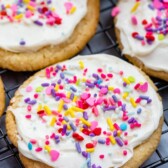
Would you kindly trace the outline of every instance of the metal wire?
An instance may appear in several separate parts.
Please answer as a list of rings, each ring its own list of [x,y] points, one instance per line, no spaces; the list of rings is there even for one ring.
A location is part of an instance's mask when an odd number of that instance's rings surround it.
[[[80,54],[84,55],[88,54],[103,53],[107,53],[112,54],[123,59],[123,58],[117,44],[114,31],[114,26],[113,21],[111,15],[111,10],[116,4],[118,0],[101,0],[101,12],[99,24],[96,34],[86,46],[84,50]],[[164,168],[168,168],[168,102],[167,104],[168,98],[168,83],[157,79],[152,79],[157,87],[160,94],[163,100],[165,120],[164,118],[164,125],[162,130],[162,134],[161,141],[157,149],[154,153],[140,168],[157,168],[155,167]],[[18,154],[18,150],[14,146],[9,140],[6,133],[5,126],[5,120],[6,112],[0,119],[0,168],[24,168],[20,160]],[[13,96],[18,87],[30,76],[34,73],[30,72],[21,72],[19,73],[6,70],[0,70],[0,74],[2,78],[5,88],[6,98],[6,102],[8,106],[10,100]]]

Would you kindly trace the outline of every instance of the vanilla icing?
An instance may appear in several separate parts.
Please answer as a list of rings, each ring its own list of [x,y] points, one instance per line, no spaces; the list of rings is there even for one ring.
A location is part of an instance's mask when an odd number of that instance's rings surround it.
[[[162,104],[155,90],[137,68],[113,56],[103,54],[98,55],[86,56],[78,56],[71,60],[59,63],[49,68],[45,69],[47,75],[34,76],[32,80],[25,87],[18,90],[17,95],[21,96],[17,104],[15,97],[13,100],[14,105],[8,108],[14,114],[16,122],[18,135],[18,145],[19,151],[26,157],[46,164],[52,167],[59,168],[70,168],[99,167],[106,168],[113,167],[117,168],[125,164],[134,155],[133,148],[142,143],[151,136],[153,132],[157,129],[163,110]],[[83,112],[76,110],[74,118],[62,107],[59,113],[61,99],[63,99],[69,110],[75,106],[79,107],[77,102],[81,100],[81,97],[85,98],[89,105],[84,111],[87,113],[86,121],[90,123],[89,129],[101,128],[101,134],[98,136],[87,135],[80,131],[84,124],[78,120],[83,117]],[[85,139],[82,141],[77,141],[72,137],[73,129],[66,130],[67,135],[63,135],[57,131],[63,127],[56,124],[59,120],[59,114],[67,117],[69,121],[67,123],[73,123],[76,128],[76,132]],[[81,152],[86,151],[86,144],[90,143],[94,144],[94,152],[88,154],[87,158],[77,151],[76,147],[76,143],[80,144]],[[55,114],[46,115],[39,117],[38,112],[39,104],[48,106]],[[55,161],[51,161],[50,152],[44,147],[49,140],[49,146],[51,150],[55,150],[59,156]],[[136,121],[140,126],[131,129],[129,123],[131,119]],[[107,122],[108,117],[114,125],[117,124],[119,128],[115,127],[112,132]],[[78,98],[74,100],[71,96],[65,96],[68,99],[58,98],[60,94],[64,95],[68,95],[69,92]],[[57,117],[57,122],[51,127],[51,121],[53,117]],[[108,138],[111,134],[115,140],[115,144],[111,143]],[[115,109],[107,109],[112,106],[109,102],[111,97]],[[92,111],[94,106],[98,109],[98,114]],[[121,134],[119,137],[115,135],[117,128]],[[123,111],[128,118],[123,121]],[[60,143],[56,139],[51,136],[59,136]],[[98,143],[101,140],[106,140],[105,144]],[[116,143],[118,137],[122,146]],[[76,82],[73,83],[73,76],[76,76]],[[43,150],[39,152],[35,151],[40,147]],[[108,100],[105,105],[101,100],[105,100]],[[28,106],[31,106],[31,111],[27,110]],[[91,95],[89,98],[86,98],[87,93]],[[55,87],[55,92],[50,91]],[[141,95],[141,101],[137,101]],[[37,141],[33,144],[32,139]],[[53,98],[54,93],[58,95]],[[133,99],[133,105],[130,100],[130,99]],[[88,85],[94,83],[96,85]],[[123,97],[125,93],[127,96]],[[100,159],[101,155],[104,157]],[[95,82],[97,80],[97,86]],[[97,74],[98,76],[92,74]]]
[[[0,26],[1,24],[0,33],[0,48],[4,49],[8,51],[17,52],[30,52],[36,51],[43,47],[50,45],[57,45],[67,40],[72,34],[74,30],[77,25],[83,18],[86,14],[87,10],[87,0],[56,0],[46,1],[38,0],[34,1],[30,0],[31,1],[10,0],[6,1],[7,0],[0,0],[0,13],[5,13],[6,11],[6,16],[0,15]],[[59,23],[55,24],[53,19],[57,19]],[[41,5],[42,2],[45,2],[45,5]],[[43,11],[41,13],[38,11]]]
[[[119,1],[118,5],[120,12],[116,17],[116,28],[119,29],[120,33],[120,39],[123,46],[123,54],[126,54],[133,57],[136,57],[143,62],[146,67],[150,68],[155,70],[168,72],[168,68],[167,64],[168,60],[167,54],[168,50],[168,35],[164,35],[164,40],[159,40],[159,30],[158,32],[153,34],[154,38],[155,36],[155,41],[150,44],[142,45],[140,41],[132,37],[132,33],[134,32],[138,32],[139,34],[145,38],[146,31],[143,24],[142,23],[143,20],[145,20],[150,24],[152,18],[156,18],[157,15],[160,15],[161,19],[165,19],[167,18],[166,14],[166,10],[162,10],[160,13],[154,5],[155,3],[159,3],[158,0],[150,1],[152,0],[139,0],[140,4],[137,9],[133,12],[131,12],[136,2],[136,1],[129,0]],[[137,25],[133,24],[132,23],[131,19],[132,17],[136,17],[138,22]]]

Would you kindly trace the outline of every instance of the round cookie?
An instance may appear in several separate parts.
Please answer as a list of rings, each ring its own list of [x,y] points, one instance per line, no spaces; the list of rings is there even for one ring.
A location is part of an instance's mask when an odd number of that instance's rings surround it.
[[[166,55],[168,51],[166,46],[168,45],[167,41],[168,35],[167,37],[166,18],[168,18],[166,12],[168,7],[166,2],[157,0],[152,1],[148,0],[135,1],[128,0],[124,1],[119,1],[116,7],[113,9],[112,14],[115,18],[115,26],[116,34],[119,44],[120,49],[126,58],[132,63],[137,66],[151,76],[159,78],[168,81],[168,71],[167,64],[168,59]],[[122,26],[126,24],[128,26]]]
[[[47,68],[39,72],[25,82],[16,93],[7,110],[6,121],[7,134],[14,145],[18,148],[22,162],[26,168],[33,167],[67,167],[79,167],[83,166],[108,168],[109,167],[139,167],[154,151],[159,143],[163,119],[162,115],[163,109],[160,98],[156,92],[155,87],[151,81],[145,74],[135,67],[115,57],[104,54],[99,55],[85,56],[79,56],[71,60],[60,63]]]
[[[1,76],[0,78],[0,117],[3,113],[5,104],[5,95],[2,79],[1,81]]]
[[[65,60],[73,56],[83,49],[87,43],[95,33],[99,18],[99,0],[81,0],[79,1],[73,0],[70,2],[66,0],[61,1],[57,0],[53,0],[46,3],[56,3],[59,8],[55,7],[50,4],[44,5],[41,1],[37,1],[37,5],[34,1],[29,1],[29,5],[24,1],[22,5],[20,1],[18,1],[16,6],[16,1],[12,0],[10,1],[14,3],[10,8],[10,3],[3,0],[0,4],[4,3],[7,5],[6,10],[2,10],[3,13],[8,12],[9,8],[13,11],[17,10],[22,11],[20,15],[16,15],[13,19],[16,21],[9,23],[9,16],[4,16],[5,19],[0,20],[0,24],[2,24],[1,30],[0,35],[1,34],[0,47],[0,67],[9,69],[15,71],[31,71],[40,69],[60,61]],[[32,14],[32,10],[35,8],[38,19]],[[10,37],[14,36],[10,41],[5,37],[9,36],[5,34],[10,34]],[[52,15],[52,17],[48,16],[52,12],[49,10],[55,10]],[[31,18],[31,14],[36,18]],[[53,19],[56,19],[54,23],[53,24]],[[60,17],[56,12],[60,13]],[[27,8],[30,10],[27,13]],[[26,10],[26,13],[23,12]],[[10,28],[13,26],[13,29]],[[11,24],[11,26],[7,24]]]

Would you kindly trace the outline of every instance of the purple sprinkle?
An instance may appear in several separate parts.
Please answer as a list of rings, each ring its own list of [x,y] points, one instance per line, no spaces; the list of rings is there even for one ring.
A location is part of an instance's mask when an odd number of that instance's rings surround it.
[[[25,101],[23,102],[28,103],[30,100],[30,98],[27,98],[23,100]]]
[[[64,120],[67,122],[69,122],[69,119],[65,116],[64,115]]]
[[[126,104],[122,104],[122,111],[126,111]]]
[[[78,91],[77,90],[75,87],[71,86],[70,89],[74,92]]]
[[[106,111],[115,110],[116,108],[116,106],[108,106],[110,107],[103,108],[104,113]]]
[[[93,163],[92,168],[97,168],[95,164],[94,165]]]
[[[60,138],[59,137],[57,134],[55,137],[56,140]]]
[[[63,79],[65,78],[64,73],[61,72],[60,74],[60,78]]]
[[[62,131],[62,135],[64,135],[65,134],[67,129],[67,125],[65,124],[64,123]]]
[[[141,95],[140,97],[139,95],[139,98],[145,100],[149,100],[149,98],[150,97],[146,96]]]
[[[138,107],[137,114],[139,114],[143,111],[141,110],[143,109],[139,108]]]
[[[26,42],[22,40],[21,42],[20,40],[20,45],[24,46],[26,43]]]
[[[87,112],[83,112],[83,118],[86,120],[88,120],[88,117]]]
[[[87,158],[88,157],[88,153],[84,151],[82,151],[82,153],[83,157]]]
[[[57,145],[60,141],[60,139],[57,139],[56,142]]]
[[[77,142],[75,143],[76,149],[78,152],[79,153],[81,153],[81,148],[79,143]]]
[[[97,74],[93,73],[92,75],[95,79],[99,79],[99,76]]]
[[[121,147],[123,146],[123,143],[120,138],[116,137],[115,139],[118,145]]]
[[[68,108],[68,107],[65,103],[63,106],[64,110],[67,110]]]
[[[148,104],[152,102],[152,99],[148,99],[147,101],[147,105]]]
[[[37,101],[36,100],[32,100],[28,102],[28,104],[33,105],[37,103]]]
[[[59,84],[61,84],[61,79],[60,79],[56,82]]]
[[[96,86],[94,84],[90,83],[89,84],[88,82],[84,84],[90,88],[94,88]]]
[[[45,87],[49,86],[49,83],[42,83],[41,86]]]
[[[118,101],[117,97],[115,96],[117,95],[112,95],[113,100],[117,103]]]
[[[144,40],[144,37],[139,35],[136,35],[135,39],[136,38],[138,40]]]
[[[75,94],[71,93],[70,98],[72,101],[74,99],[74,95]]]
[[[123,86],[126,87],[127,85],[126,81],[125,83],[124,81]]]
[[[90,133],[89,135],[90,137],[94,137],[96,135],[94,133]]]
[[[73,123],[71,121],[69,124],[71,128],[73,131],[74,133],[77,129]]]
[[[103,144],[105,144],[105,140],[101,139],[98,139],[98,143]]]
[[[62,69],[61,65],[56,65],[56,67],[58,70]]]
[[[35,23],[35,24],[39,26],[43,26],[43,23],[37,20],[33,22]]]
[[[151,4],[149,4],[148,7],[152,10],[154,10],[154,6]]]
[[[134,122],[135,119],[133,117],[129,119],[128,122],[129,124]]]
[[[56,93],[54,89],[51,89],[51,95],[54,97],[56,97]]]
[[[56,96],[55,99],[57,101],[61,100],[60,99],[60,96]]]
[[[113,133],[113,136],[116,137],[117,136],[117,132],[116,129]]]

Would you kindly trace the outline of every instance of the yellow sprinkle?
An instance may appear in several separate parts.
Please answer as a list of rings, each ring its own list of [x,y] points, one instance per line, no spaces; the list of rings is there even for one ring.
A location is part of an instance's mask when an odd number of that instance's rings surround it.
[[[80,79],[78,79],[76,83],[76,84],[78,87],[80,83]]]
[[[54,117],[51,119],[50,126],[54,126],[56,121],[56,117]]]
[[[27,8],[32,11],[34,11],[36,9],[32,6],[28,5]]]
[[[17,15],[13,18],[17,19],[21,19],[23,16],[23,14],[18,14],[20,15]]]
[[[84,65],[83,61],[79,61],[79,65],[81,69],[84,69]]]
[[[50,9],[53,11],[57,10],[53,7]]]
[[[86,78],[82,78],[82,82],[86,82]]]
[[[130,82],[127,78],[123,78],[123,80],[126,84],[130,84]]]
[[[71,93],[69,91],[66,96],[68,98],[70,98]]]
[[[116,142],[113,136],[109,136],[109,137],[111,144],[115,145],[116,143]]]
[[[119,136],[120,136],[122,132],[119,130],[117,132],[118,137]]]
[[[114,130],[113,124],[110,118],[108,117],[106,120],[109,127],[111,131]]]
[[[7,3],[6,8],[10,8],[12,6],[8,4]]]
[[[51,115],[52,112],[51,112],[50,108],[46,105],[44,105],[44,109],[47,114],[50,115]]]
[[[51,150],[50,146],[46,145],[44,147],[45,151],[46,149],[49,153]]]
[[[80,108],[74,106],[70,108],[72,109],[72,110],[76,112],[84,112],[84,110]]]
[[[31,1],[29,0],[23,0],[24,3],[29,3]]]
[[[59,85],[57,83],[54,89],[56,90],[54,91],[57,91],[59,90]]]
[[[39,104],[37,110],[38,111],[42,110],[42,104]]]
[[[71,14],[72,14],[76,11],[76,7],[75,6],[71,8],[70,13]]]
[[[123,99],[126,99],[128,97],[129,93],[127,92],[126,91],[123,95]]]
[[[70,130],[71,130],[71,128],[69,124],[67,124],[67,129]]]
[[[58,108],[58,112],[61,112],[63,108],[64,102],[65,101],[61,100],[60,101]]]
[[[70,110],[69,113],[72,118],[76,118],[75,117],[74,111]]]
[[[86,151],[87,152],[91,153],[94,152],[95,149],[93,148],[87,148]]]
[[[83,122],[82,123],[90,127],[91,125],[92,124],[83,118],[81,118],[79,119]]]
[[[137,105],[133,98],[130,98],[130,101],[133,107],[136,108],[137,106]]]
[[[76,95],[75,95],[73,99],[73,102],[76,102],[78,98]]]
[[[64,115],[66,116],[70,114],[70,111],[68,110],[66,111],[65,111]]]
[[[113,91],[114,89],[114,87],[110,86],[108,86],[108,90]]]
[[[136,2],[131,10],[131,13],[135,12],[139,6],[140,4],[140,2]]]

